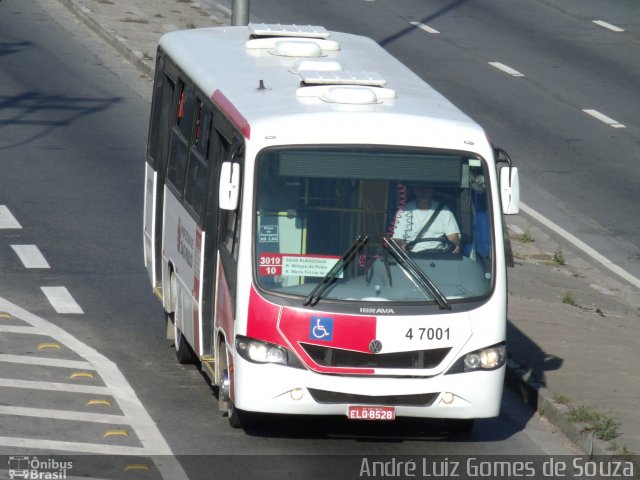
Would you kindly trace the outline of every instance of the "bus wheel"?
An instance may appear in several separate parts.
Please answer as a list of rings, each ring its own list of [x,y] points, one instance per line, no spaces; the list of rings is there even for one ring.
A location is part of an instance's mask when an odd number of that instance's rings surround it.
[[[469,433],[473,430],[475,423],[475,419],[445,419],[445,427],[446,431],[453,433],[465,434]]]
[[[192,364],[196,362],[196,357],[182,333],[174,323],[174,345],[176,350],[176,354],[177,360],[179,364]]]
[[[220,383],[218,393],[218,403],[219,411],[227,414],[229,423],[232,428],[241,428],[248,425],[248,413],[237,409],[234,404],[230,399],[230,381],[226,346],[224,340],[220,343],[219,350]]]

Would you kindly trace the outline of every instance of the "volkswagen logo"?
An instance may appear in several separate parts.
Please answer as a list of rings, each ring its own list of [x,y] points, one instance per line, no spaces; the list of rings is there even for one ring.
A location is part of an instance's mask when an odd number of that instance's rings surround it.
[[[382,344],[379,340],[375,339],[377,340],[372,340],[369,345],[369,349],[371,353],[375,354],[380,352],[382,349]]]

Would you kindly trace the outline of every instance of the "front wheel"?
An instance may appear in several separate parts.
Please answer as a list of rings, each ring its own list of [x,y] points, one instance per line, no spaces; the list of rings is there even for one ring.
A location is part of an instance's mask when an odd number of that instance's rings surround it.
[[[219,411],[226,413],[229,423],[232,428],[242,428],[248,426],[250,419],[250,414],[236,408],[234,404],[230,399],[230,381],[229,364],[226,346],[223,340],[219,347],[219,353],[220,383],[218,393],[218,405]]]

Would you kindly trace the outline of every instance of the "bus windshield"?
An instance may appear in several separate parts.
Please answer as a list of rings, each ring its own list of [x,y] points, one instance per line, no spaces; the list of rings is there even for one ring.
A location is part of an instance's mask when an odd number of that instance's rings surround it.
[[[494,253],[486,163],[476,155],[420,149],[294,147],[264,150],[258,157],[255,232],[255,254],[257,285],[271,293],[301,296],[301,303],[314,304],[321,300],[344,301],[410,303],[424,302],[442,305],[479,298],[488,294],[492,286]]]

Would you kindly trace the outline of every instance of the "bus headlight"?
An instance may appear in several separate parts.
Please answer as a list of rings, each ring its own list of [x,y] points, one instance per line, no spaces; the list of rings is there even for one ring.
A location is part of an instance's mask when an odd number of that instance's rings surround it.
[[[468,353],[457,360],[447,372],[447,374],[451,374],[483,370],[493,370],[502,367],[506,361],[506,347],[504,343]]]
[[[298,368],[305,368],[294,354],[284,347],[267,342],[257,340],[241,336],[236,336],[236,349],[239,355],[246,360],[255,363],[272,363],[292,366]]]
[[[495,369],[500,367],[504,364],[506,357],[506,350],[505,345],[498,345],[470,353],[464,356],[464,361],[465,371],[471,371],[479,369]]]

